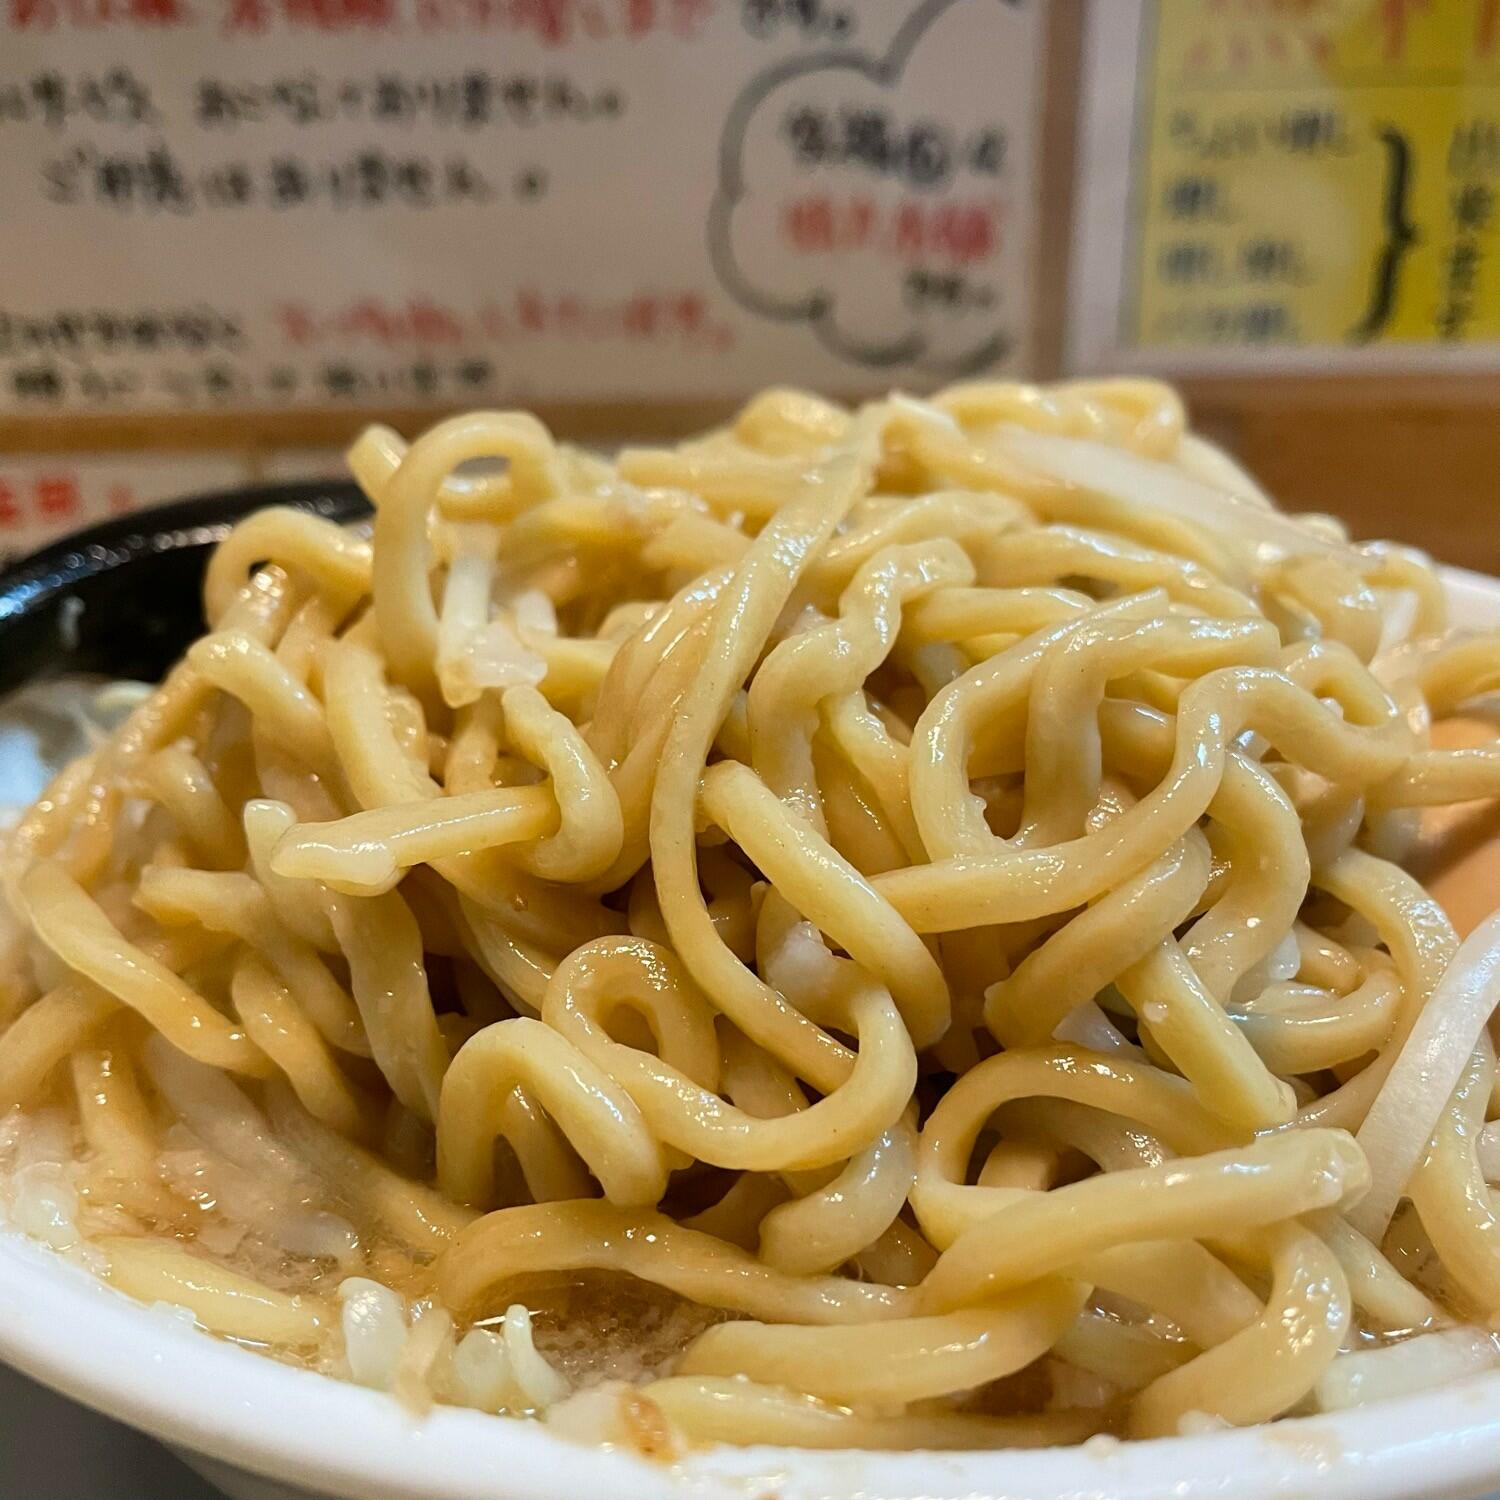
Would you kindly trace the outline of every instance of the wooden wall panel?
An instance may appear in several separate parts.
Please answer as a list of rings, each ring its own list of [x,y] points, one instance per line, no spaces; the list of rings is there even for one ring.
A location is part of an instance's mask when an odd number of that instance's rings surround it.
[[[1236,453],[1288,510],[1326,510],[1344,518],[1358,537],[1392,537],[1421,546],[1442,560],[1500,575],[1500,378],[1475,376],[1425,379],[1247,379],[1189,384],[1186,389],[1197,424]]]

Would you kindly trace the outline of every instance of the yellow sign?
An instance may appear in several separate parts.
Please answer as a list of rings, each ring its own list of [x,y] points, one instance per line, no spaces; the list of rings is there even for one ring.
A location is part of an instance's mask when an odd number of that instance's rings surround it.
[[[1136,185],[1136,260],[1131,272],[1133,343],[1147,349],[1455,344],[1500,341],[1500,0],[1159,0],[1146,10],[1148,93],[1141,102]]]

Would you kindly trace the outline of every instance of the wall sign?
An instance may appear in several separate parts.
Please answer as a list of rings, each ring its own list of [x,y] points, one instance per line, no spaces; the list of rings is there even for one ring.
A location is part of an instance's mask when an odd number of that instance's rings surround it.
[[[0,0],[0,414],[587,401],[645,402],[734,395],[778,379],[849,391],[1022,366],[1028,350],[1044,0]]]
[[[1076,363],[1096,368],[1121,361],[1185,370],[1226,371],[1269,365],[1311,369],[1436,369],[1500,364],[1500,0],[1113,0],[1093,9],[1087,49],[1072,347]]]

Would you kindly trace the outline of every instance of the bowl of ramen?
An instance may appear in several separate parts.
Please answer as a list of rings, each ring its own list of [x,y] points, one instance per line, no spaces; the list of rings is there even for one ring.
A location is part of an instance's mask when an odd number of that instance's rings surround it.
[[[67,544],[0,579],[1,730],[51,777],[19,794],[0,851],[0,1358],[177,1446],[233,1496],[412,1497],[966,1495],[1469,1495],[1500,1481],[1499,1120],[1492,1017],[1500,997],[1500,585],[1276,508],[1247,474],[1192,433],[1170,387],[1120,380],[1041,388],[983,382],[847,409],[797,391],[768,391],[701,439],[603,457],[563,445],[525,413],[456,416],[410,443],[376,426],[349,451],[355,488],[241,496]]]

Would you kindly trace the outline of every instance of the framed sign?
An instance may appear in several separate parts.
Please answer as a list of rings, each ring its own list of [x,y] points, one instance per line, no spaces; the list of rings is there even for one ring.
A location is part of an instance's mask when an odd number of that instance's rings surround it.
[[[1092,7],[1086,43],[1070,343],[1073,364],[1089,370],[1121,363],[1185,374],[1226,374],[1268,368],[1325,373],[1500,369],[1500,0],[1112,0]]]

